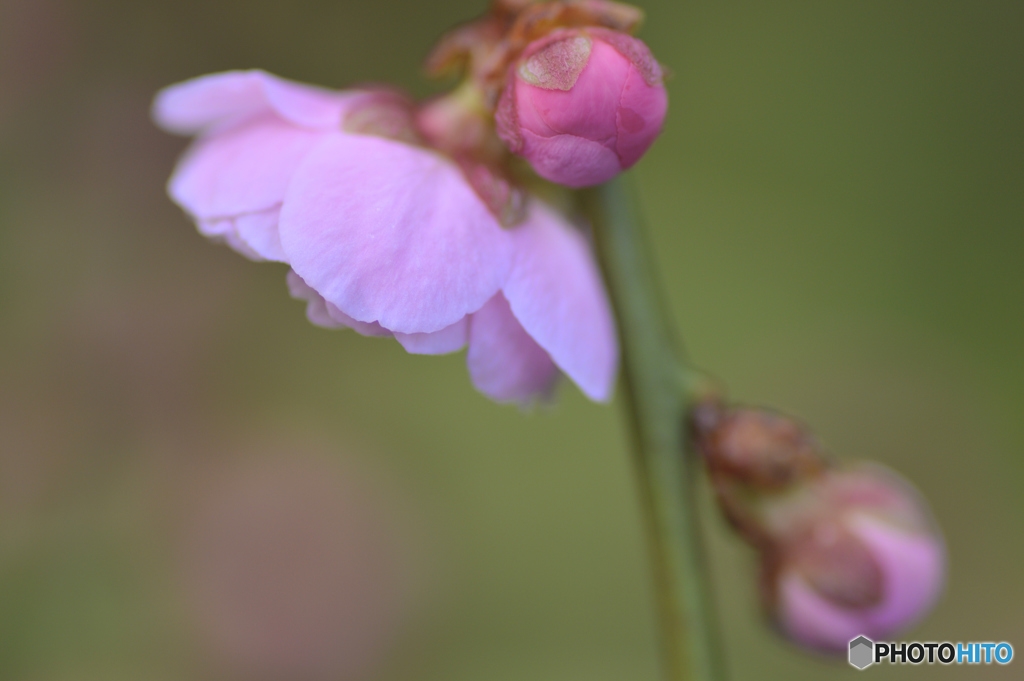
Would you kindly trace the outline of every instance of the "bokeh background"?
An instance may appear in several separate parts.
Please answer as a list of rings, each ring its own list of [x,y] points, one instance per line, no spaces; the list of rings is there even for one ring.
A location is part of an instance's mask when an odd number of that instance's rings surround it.
[[[470,386],[462,357],[413,357],[395,343],[314,328],[286,292],[283,266],[251,263],[203,239],[164,194],[164,184],[185,141],[162,134],[147,119],[151,96],[161,86],[207,72],[258,66],[287,77],[336,87],[387,80],[426,96],[435,87],[420,76],[419,61],[443,30],[482,11],[483,0],[360,2],[336,0],[0,0],[0,678],[24,681],[413,679],[455,681],[656,680],[658,667],[644,546],[619,411],[588,402],[566,384],[555,406],[530,413],[491,404]],[[1024,654],[1024,389],[1024,4],[1014,0],[704,2],[649,0],[643,37],[672,72],[670,115],[662,138],[635,171],[668,298],[692,357],[726,382],[737,400],[774,405],[809,420],[833,452],[882,460],[912,478],[932,501],[952,553],[947,593],[932,616],[907,638],[1010,641]],[[856,673],[846,665],[804,655],[767,631],[754,607],[753,557],[710,515],[708,527],[732,679],[833,679]],[[875,668],[876,678],[1015,678],[1022,661],[1009,668]]]

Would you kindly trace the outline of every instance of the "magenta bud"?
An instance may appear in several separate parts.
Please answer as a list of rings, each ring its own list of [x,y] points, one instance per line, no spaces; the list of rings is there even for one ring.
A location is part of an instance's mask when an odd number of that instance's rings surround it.
[[[660,133],[667,109],[667,95],[663,85],[661,69],[644,43],[626,34],[602,28],[562,29],[530,44],[510,70],[507,85],[499,101],[496,117],[498,134],[512,152],[526,158],[538,174],[548,180],[572,187],[582,187],[603,183],[636,163]]]
[[[814,495],[821,501],[817,511],[800,530],[782,540],[776,550],[765,554],[764,572],[766,595],[772,615],[783,632],[798,644],[827,652],[843,652],[853,638],[862,635],[875,640],[888,640],[923,617],[936,602],[944,582],[946,557],[944,543],[924,502],[910,485],[885,468],[866,467],[829,473],[815,483]]]

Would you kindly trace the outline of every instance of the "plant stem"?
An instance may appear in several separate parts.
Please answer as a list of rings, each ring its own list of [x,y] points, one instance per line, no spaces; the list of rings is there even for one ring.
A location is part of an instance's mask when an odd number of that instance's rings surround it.
[[[724,670],[717,640],[711,592],[699,531],[696,503],[696,459],[687,432],[687,417],[694,403],[709,392],[707,379],[683,360],[661,301],[652,263],[632,206],[631,193],[621,177],[602,186],[581,191],[582,204],[593,227],[597,249],[616,314],[624,364],[626,404],[632,427],[635,465],[650,549],[661,629],[665,674],[667,681],[722,681]]]

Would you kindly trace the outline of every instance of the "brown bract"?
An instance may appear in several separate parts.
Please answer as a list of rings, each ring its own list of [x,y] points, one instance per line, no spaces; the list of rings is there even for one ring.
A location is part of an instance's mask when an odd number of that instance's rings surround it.
[[[342,122],[342,129],[353,134],[369,135],[387,138],[418,146],[424,146],[424,141],[417,127],[415,119],[415,103],[402,92],[395,90],[379,88],[357,103],[346,114]]]
[[[772,411],[755,409],[727,409],[716,403],[706,403],[695,409],[694,424],[695,438],[713,477],[726,477],[762,490],[782,488],[800,480],[812,477],[825,469],[825,460],[816,441],[803,425],[795,420]]]

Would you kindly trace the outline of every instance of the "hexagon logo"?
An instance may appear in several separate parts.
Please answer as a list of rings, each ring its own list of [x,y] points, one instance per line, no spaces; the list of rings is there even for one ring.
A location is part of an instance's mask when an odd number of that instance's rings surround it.
[[[850,641],[849,646],[849,663],[858,669],[862,670],[874,663],[873,649],[875,643],[864,636],[860,636]]]

